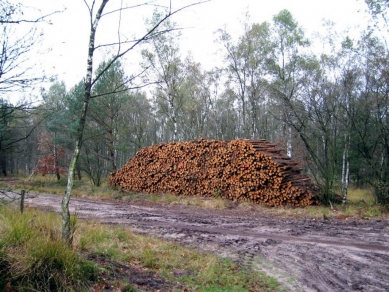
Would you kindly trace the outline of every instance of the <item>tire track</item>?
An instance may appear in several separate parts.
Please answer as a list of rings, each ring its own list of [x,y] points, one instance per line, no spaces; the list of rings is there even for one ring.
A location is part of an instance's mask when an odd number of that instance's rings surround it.
[[[247,267],[265,271],[283,283],[285,287],[293,291],[389,291],[389,222],[379,220],[375,221],[305,220],[278,219],[264,216],[248,217],[242,212],[216,211],[184,206],[163,206],[159,205],[145,206],[115,202],[96,201],[87,199],[72,198],[70,204],[71,213],[77,212],[78,217],[97,220],[103,223],[130,226],[134,231],[176,241],[185,245],[213,252],[221,256],[228,257]],[[27,195],[26,205],[47,209],[59,212],[61,197],[48,195]]]

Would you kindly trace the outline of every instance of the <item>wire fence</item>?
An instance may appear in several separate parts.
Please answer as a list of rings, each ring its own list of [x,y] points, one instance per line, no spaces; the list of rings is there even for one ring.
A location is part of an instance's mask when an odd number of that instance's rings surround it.
[[[19,203],[20,208],[20,212],[23,213],[24,209],[24,202],[26,194],[26,190],[23,189],[19,192],[16,191],[11,189],[0,189],[0,204],[5,204],[12,203],[16,201],[20,200],[20,205]]]

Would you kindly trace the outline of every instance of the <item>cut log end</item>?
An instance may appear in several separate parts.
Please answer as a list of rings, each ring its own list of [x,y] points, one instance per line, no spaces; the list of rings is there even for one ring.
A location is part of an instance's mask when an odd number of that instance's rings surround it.
[[[277,145],[263,140],[242,140],[222,141],[201,139],[196,141],[186,142],[162,143],[141,149],[130,161],[119,170],[110,175],[110,184],[128,190],[150,193],[172,193],[178,195],[182,194],[194,196],[220,197],[236,201],[243,200],[258,204],[269,206],[305,206],[317,203],[311,191],[312,185],[309,177],[302,173],[296,162],[287,157]]]

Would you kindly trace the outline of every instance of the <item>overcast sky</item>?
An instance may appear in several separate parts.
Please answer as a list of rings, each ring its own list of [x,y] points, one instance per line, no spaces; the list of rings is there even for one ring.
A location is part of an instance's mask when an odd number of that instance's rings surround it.
[[[231,35],[238,37],[242,30],[242,21],[246,12],[249,11],[251,21],[259,23],[272,20],[272,17],[283,9],[288,9],[309,37],[313,32],[321,30],[323,18],[336,23],[336,29],[340,32],[346,29],[354,30],[358,25],[365,26],[367,17],[363,12],[365,9],[364,0],[230,0],[212,0],[209,2],[193,7],[181,12],[174,17],[174,21],[178,23],[185,28],[182,32],[182,41],[180,47],[183,54],[190,50],[196,62],[200,62],[204,69],[210,69],[221,64],[222,57],[215,42],[215,31],[226,26]],[[41,9],[45,13],[66,8],[66,10],[51,17],[52,25],[43,25],[44,39],[42,46],[51,48],[50,52],[44,55],[42,67],[48,74],[57,75],[59,80],[64,80],[69,89],[82,79],[85,73],[89,29],[88,12],[83,0],[29,0],[28,5]],[[153,7],[143,7],[127,11],[123,16],[121,25],[123,33],[129,38],[144,28],[144,19],[151,17]],[[106,18],[100,25],[98,33],[98,42],[102,43],[111,39],[117,35],[118,15]],[[128,67],[139,63],[139,54],[135,52],[126,57],[126,63]],[[172,0],[173,9],[195,1],[196,0]],[[123,4],[131,4],[140,0],[123,0]],[[112,4],[120,3],[120,0],[111,0]],[[155,2],[165,4],[169,2],[165,0]],[[110,11],[113,7],[107,6],[106,11]],[[92,0],[86,0],[89,4]]]

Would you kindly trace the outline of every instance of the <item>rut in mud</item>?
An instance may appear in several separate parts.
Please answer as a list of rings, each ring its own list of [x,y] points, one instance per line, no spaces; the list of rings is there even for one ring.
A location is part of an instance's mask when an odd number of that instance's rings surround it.
[[[166,206],[149,203],[138,204],[118,202],[107,202],[84,199],[72,198],[70,204],[71,212],[76,212],[80,218],[88,218],[109,224],[121,224],[130,227],[136,232],[176,241],[184,245],[210,251],[224,257],[228,257],[248,267],[263,270],[283,283],[285,288],[295,291],[389,291],[389,222],[382,220],[349,221],[345,220],[317,220],[283,219],[266,216],[255,211],[246,210],[236,207],[226,210],[208,210],[187,206]],[[27,195],[26,205],[50,209],[59,212],[61,197],[48,195]]]

